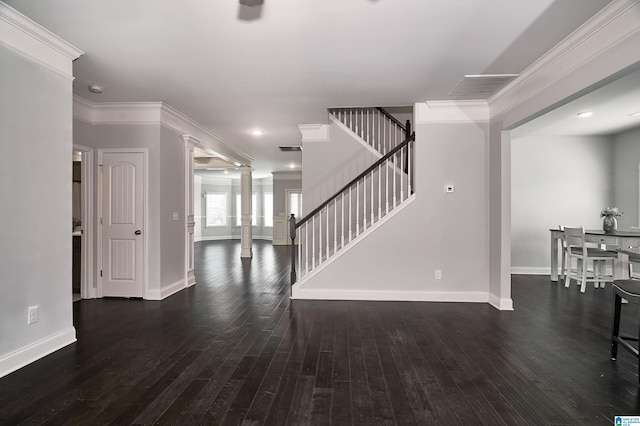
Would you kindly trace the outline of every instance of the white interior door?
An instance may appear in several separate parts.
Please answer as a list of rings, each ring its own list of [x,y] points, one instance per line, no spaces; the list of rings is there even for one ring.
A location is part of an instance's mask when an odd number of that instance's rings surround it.
[[[144,255],[144,216],[145,158],[143,152],[104,152],[102,156],[103,173],[102,184],[102,295],[116,297],[143,297]]]

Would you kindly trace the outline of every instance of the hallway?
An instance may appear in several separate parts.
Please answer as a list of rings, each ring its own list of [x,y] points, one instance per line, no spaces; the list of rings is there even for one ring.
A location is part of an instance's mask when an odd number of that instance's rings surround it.
[[[78,342],[0,380],[0,424],[269,424],[273,425],[330,424],[464,424],[514,425],[519,424],[611,424],[614,415],[640,414],[635,360],[624,352],[615,364],[608,359],[612,289],[595,291],[591,286],[585,294],[550,283],[548,276],[513,276],[514,312],[497,311],[488,304],[393,302],[361,302],[289,301],[288,247],[275,247],[266,241],[254,241],[254,259],[241,261],[239,241],[211,241],[196,243],[196,285],[161,302],[138,300],[108,299],[85,300],[74,305]]]

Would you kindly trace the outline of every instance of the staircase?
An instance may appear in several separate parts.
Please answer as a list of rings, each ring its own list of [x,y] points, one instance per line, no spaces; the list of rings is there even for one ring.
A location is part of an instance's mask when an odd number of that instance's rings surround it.
[[[297,221],[293,216],[290,220],[291,234],[298,244],[296,252],[292,249],[292,259],[291,282],[302,284],[304,280],[328,265],[333,259],[354,245],[359,239],[363,238],[388,219],[414,198],[413,177],[413,157],[415,136],[411,133],[409,120],[405,126],[381,108],[338,108],[329,110],[330,117],[348,128],[360,141],[379,155],[379,159],[303,218]]]

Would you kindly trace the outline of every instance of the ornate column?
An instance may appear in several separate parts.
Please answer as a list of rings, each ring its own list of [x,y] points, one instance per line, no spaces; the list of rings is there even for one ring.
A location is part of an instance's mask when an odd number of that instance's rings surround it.
[[[194,204],[194,148],[197,142],[195,139],[188,134],[183,134],[183,139],[185,143],[185,231],[185,282],[187,287],[195,284],[194,263],[194,231],[195,227]]]
[[[241,258],[252,258],[252,175],[251,170],[241,170]]]

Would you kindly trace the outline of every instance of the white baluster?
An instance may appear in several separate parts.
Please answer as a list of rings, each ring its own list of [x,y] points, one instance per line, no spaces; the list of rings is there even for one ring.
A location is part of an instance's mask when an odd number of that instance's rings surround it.
[[[337,197],[333,204],[333,251],[334,253],[338,251],[338,200]]]
[[[360,213],[359,192],[359,181],[356,181],[356,236],[359,236],[359,225]]]
[[[302,278],[303,274],[302,261],[302,235],[301,233],[302,229],[298,227],[298,234],[297,236],[298,240],[297,255],[298,259],[297,262],[298,268],[300,271],[300,275]]]
[[[389,185],[389,179],[390,159],[387,159],[385,162],[385,196],[386,214],[390,213],[389,212],[389,196],[390,192]]]
[[[344,225],[345,221],[344,214],[344,190],[341,195],[341,248],[344,247]]]
[[[412,188],[413,188],[412,175],[412,155],[411,148],[413,144],[413,142],[409,142],[407,146],[408,150],[408,165],[407,169],[408,191],[408,196],[409,196],[413,193]]]
[[[318,238],[319,242],[318,247],[318,265],[322,264],[322,212],[322,208],[318,213],[318,220],[319,224],[318,231]]]
[[[382,210],[381,183],[381,164],[379,164],[378,167],[378,199],[379,197],[378,204],[378,220],[380,220],[382,216]]]
[[[370,204],[371,220],[371,225],[373,225],[375,220],[374,209],[375,211],[374,204],[374,180],[373,169],[370,174],[371,174],[370,180],[371,190],[371,200]]]
[[[312,258],[311,266],[312,264],[312,271],[315,267],[315,257],[316,259],[315,252],[315,233],[316,235],[315,226],[315,214],[312,218],[312,224],[311,222],[312,229],[311,234],[312,232],[312,255],[311,260]]]
[[[351,242],[352,238],[352,190],[352,186],[350,186],[349,189],[349,236],[348,241]]]
[[[366,179],[366,176],[367,175],[363,176],[363,203],[362,207],[363,215],[363,230],[366,230],[367,226],[367,214],[366,210],[367,200]]]
[[[397,158],[397,153],[393,155],[393,168],[392,166],[393,174],[393,208],[395,209],[397,201],[396,198],[396,183],[397,167],[397,163],[396,156]]]
[[[326,259],[328,260],[330,254],[329,249],[330,234],[329,233],[330,228],[329,223],[329,205],[327,205],[326,208]]]
[[[305,229],[305,270],[306,270],[305,274],[309,274],[309,247],[308,228],[308,221],[304,223]]]
[[[399,170],[400,176],[400,201],[402,202],[404,199],[404,156],[404,152],[405,148],[403,146],[400,151],[400,172]]]

